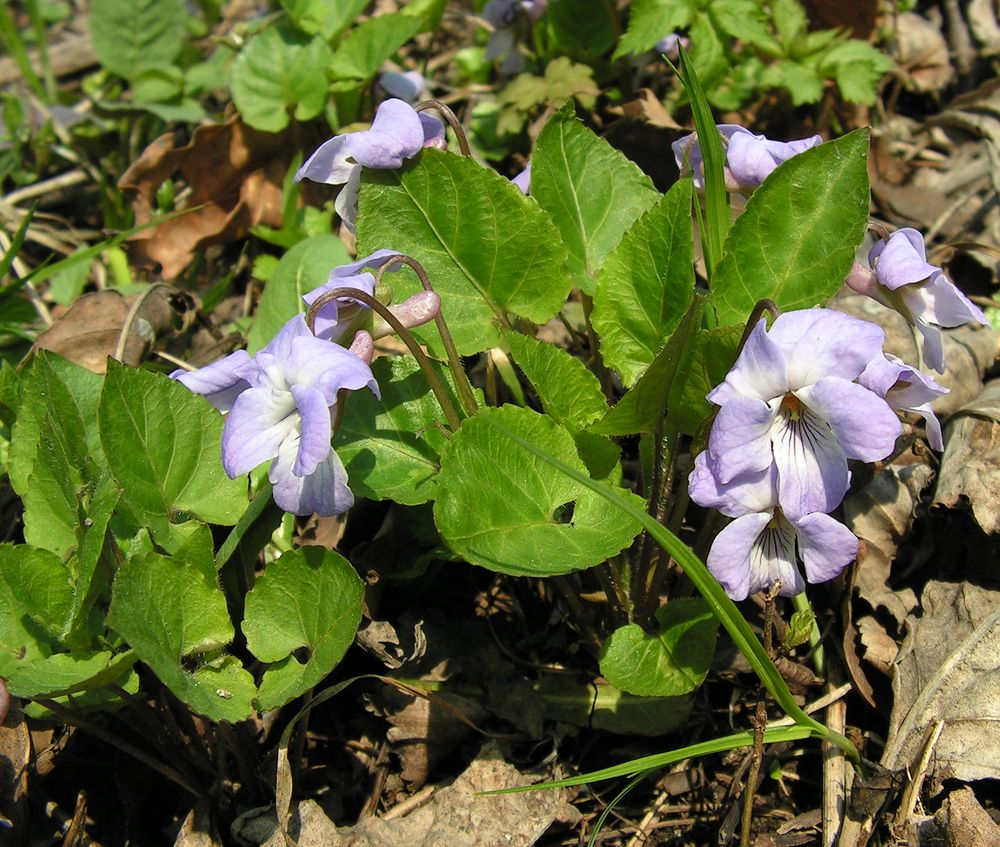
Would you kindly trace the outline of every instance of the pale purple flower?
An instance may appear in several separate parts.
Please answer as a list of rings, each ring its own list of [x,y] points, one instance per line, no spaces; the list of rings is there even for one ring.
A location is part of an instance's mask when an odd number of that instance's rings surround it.
[[[685,50],[689,49],[690,45],[690,40],[686,37],[675,32],[671,32],[654,45],[654,50],[658,53],[663,54],[672,61],[676,61],[679,57],[681,47]]]
[[[246,350],[239,350],[202,368],[192,371],[177,369],[170,373],[169,377],[179,382],[193,392],[202,395],[219,411],[229,412],[238,395],[250,385],[243,376],[246,367],[251,361]]]
[[[918,370],[907,365],[890,353],[873,359],[859,377],[858,383],[884,398],[891,408],[915,413],[924,419],[927,431],[928,442],[933,449],[940,451],[944,449],[941,426],[931,406],[932,402],[950,391],[937,383],[934,379]]]
[[[525,196],[530,195],[531,166],[530,161],[523,170],[510,180]]]
[[[424,99],[427,87],[426,79],[418,71],[413,70],[405,72],[385,71],[379,78],[379,86],[389,95],[412,105]]]
[[[721,124],[716,127],[722,136],[726,155],[725,170],[725,180],[727,191],[745,191],[754,189],[780,164],[796,155],[821,143],[823,139],[818,135],[787,142],[773,141],[762,135],[756,135],[740,125],[730,124]],[[704,161],[696,133],[692,133],[672,143],[675,160],[682,175],[692,175],[695,187],[704,188]]]
[[[944,374],[945,360],[941,335],[937,327],[956,327],[972,320],[988,326],[988,322],[981,309],[969,300],[947,277],[940,267],[927,262],[923,237],[915,228],[903,228],[876,243],[868,253],[869,269],[856,262],[846,282],[852,289],[867,295],[898,312],[919,331],[923,340],[923,357],[928,366]]]
[[[857,556],[859,545],[857,538],[842,524],[825,513],[810,513],[791,520],[779,506],[777,471],[774,464],[760,472],[745,475],[734,483],[722,484],[714,473],[709,456],[704,452],[697,456],[689,481],[690,495],[695,502],[735,518],[715,539],[707,559],[707,567],[733,600],[742,600],[751,594],[769,589],[777,579],[781,582],[780,594],[790,596],[800,593],[806,588],[796,562],[802,561],[808,582],[817,583],[833,579]]]
[[[878,461],[891,453],[902,426],[885,399],[854,382],[881,350],[885,334],[877,325],[826,309],[810,309],[780,314],[768,332],[763,318],[753,329],[727,378],[708,395],[709,400],[720,406],[708,441],[707,460],[721,485],[736,485],[741,478],[775,468],[779,503],[785,515],[793,521],[815,512],[827,513],[838,505],[850,484],[847,460]]]
[[[403,100],[392,98],[379,105],[371,129],[338,135],[321,145],[300,168],[295,177],[296,182],[306,178],[317,182],[344,186],[335,200],[335,209],[348,229],[354,230],[362,166],[377,169],[393,169],[401,167],[403,161],[413,157],[425,146],[442,146],[444,138],[444,127],[438,120],[422,112],[418,113]]]
[[[367,362],[356,353],[312,335],[301,314],[288,321],[275,338],[252,359],[245,354],[233,362],[235,354],[196,372],[171,374],[190,389],[209,397],[218,396],[218,386],[228,380],[230,391],[238,391],[228,410],[222,434],[222,465],[231,479],[246,474],[265,461],[272,461],[268,474],[277,506],[294,514],[336,515],[351,507],[354,498],[347,484],[346,470],[331,445],[333,419],[339,391],[369,388],[377,397],[380,391]],[[362,339],[357,348],[362,355],[370,345],[370,337]]]
[[[544,14],[547,8],[547,0],[490,0],[483,9],[482,15],[494,28],[488,39],[486,49],[486,58],[492,60],[499,58],[505,58],[500,68],[503,74],[512,74],[523,69],[523,58],[518,50],[516,26],[519,15],[531,23],[537,22]]]

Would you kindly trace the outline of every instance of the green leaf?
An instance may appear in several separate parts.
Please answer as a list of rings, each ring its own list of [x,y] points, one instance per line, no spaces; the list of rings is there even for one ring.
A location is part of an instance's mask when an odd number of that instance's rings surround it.
[[[112,571],[110,566],[101,567],[105,550],[106,532],[114,510],[121,496],[121,491],[112,476],[105,471],[88,495],[84,508],[87,518],[77,529],[78,542],[76,555],[72,605],[62,633],[64,638],[70,638],[85,625],[88,612],[99,595],[108,587]]]
[[[674,599],[656,612],[657,633],[646,633],[638,624],[629,624],[616,630],[605,642],[600,661],[601,672],[611,684],[624,691],[638,696],[677,696],[693,691],[703,682],[713,658],[718,622],[708,605],[701,598]]]
[[[162,375],[131,369],[109,359],[107,374],[99,405],[99,428],[109,466],[122,489],[129,508],[159,533],[168,532],[167,522],[186,512],[212,523],[231,525],[237,521],[248,504],[245,479],[230,480],[223,470],[220,456],[222,417],[204,399],[195,395],[178,383]]]
[[[612,4],[590,0],[550,0],[544,20],[551,44],[561,53],[580,54],[593,58],[601,57],[613,46],[618,34],[618,20]]]
[[[127,641],[139,657],[174,694],[196,712],[213,720],[234,722],[246,718],[251,712],[256,689],[252,678],[237,659],[221,652],[232,640],[234,633],[224,597],[217,583],[213,564],[153,553],[132,557],[120,566],[116,575],[107,623]]]
[[[837,46],[824,55],[820,64],[820,70],[828,76],[834,76],[842,96],[846,101],[870,105],[875,102],[878,82],[882,75],[893,67],[892,59],[865,42],[857,39],[853,39]]]
[[[1,544],[0,549],[0,677],[11,679],[21,664],[48,657],[59,648],[58,637],[69,611],[72,598],[68,570],[59,557],[49,551],[28,546]]]
[[[246,597],[245,618],[242,625],[248,648],[259,660],[271,664],[264,673],[257,699],[259,709],[276,709],[320,682],[336,666],[352,643],[361,618],[364,596],[364,584],[350,564],[338,554],[320,547],[310,546],[286,552],[277,560],[269,564]]]
[[[867,224],[869,197],[867,162],[869,132],[865,128],[806,151],[781,164],[755,191],[729,233],[724,254],[712,282],[712,299],[721,324],[744,324],[758,300],[769,298],[782,310],[805,308],[824,303],[840,289],[853,261]]]
[[[762,87],[785,88],[792,96],[793,105],[798,106],[819,101],[823,93],[823,81],[816,69],[809,65],[792,60],[780,60],[766,67],[759,78]]]
[[[534,201],[524,196],[502,176],[468,158],[427,148],[399,171],[364,171],[357,224],[359,253],[364,255],[384,247],[414,256],[425,268],[444,305],[443,309],[460,355],[470,355],[496,345],[499,339],[498,319],[508,310],[535,323],[544,323],[561,308],[572,285],[565,269],[565,248],[553,223]],[[401,275],[392,281],[396,300],[400,302],[420,289],[415,277]],[[433,327],[416,329],[415,335],[437,354],[443,350]]]
[[[441,451],[448,441],[441,427],[444,417],[418,365],[411,357],[382,357],[373,362],[372,369],[381,391],[381,400],[368,392],[356,392],[346,400],[340,428],[336,434],[334,447],[346,467],[351,488],[356,495],[377,499],[390,499],[406,505],[415,505],[429,501],[435,496]],[[447,387],[452,387],[443,367],[437,367],[438,374]],[[451,391],[454,402],[458,405],[457,395]]]
[[[290,114],[300,121],[310,120],[322,112],[327,100],[326,71],[331,59],[330,50],[321,36],[308,37],[299,31],[277,25],[261,32],[241,51],[232,68],[231,87],[233,99],[244,121],[255,129],[272,132],[282,131],[289,123]]]
[[[634,221],[660,198],[650,179],[637,166],[582,124],[574,115],[572,106],[568,105],[550,118],[541,132],[532,158],[531,195],[550,216],[558,228],[569,251],[569,268],[576,286],[592,295],[597,285],[597,275],[605,259]]]
[[[590,433],[609,435],[627,435],[635,433],[651,433],[656,431],[667,407],[669,393],[676,379],[685,373],[691,356],[696,328],[700,322],[704,298],[699,297],[688,310],[681,323],[635,384],[601,420],[589,428]]]
[[[396,13],[377,15],[348,32],[339,44],[333,56],[330,71],[334,80],[350,80],[354,84],[359,84],[375,75],[385,61],[394,54],[421,29],[422,21],[420,17]]]
[[[489,424],[495,418],[525,439],[585,472],[571,434],[552,419],[521,407],[486,408],[465,422],[451,440],[443,457],[434,512],[436,523],[446,543],[468,561],[498,572],[516,575],[549,576],[593,566],[618,553],[631,542],[638,530],[634,521],[610,514],[588,490],[551,471],[516,443]],[[622,496],[635,497],[622,491]]]
[[[31,457],[31,471],[21,494],[25,505],[24,531],[26,542],[63,555],[76,545],[80,498],[95,469],[88,453],[85,431],[79,410],[71,393],[54,366],[58,357],[43,351],[36,358],[24,389],[18,422],[14,429],[14,438],[20,447],[12,453],[12,467],[23,468],[29,453]],[[20,446],[35,438],[35,443],[22,450]],[[16,476],[20,485],[21,475],[18,471]]]
[[[617,59],[629,53],[639,53],[650,49],[660,40],[672,31],[689,27],[698,5],[694,0],[636,0],[632,5],[630,18],[627,31],[620,41],[613,58]]]
[[[92,44],[101,64],[110,71],[130,81],[146,66],[157,64],[170,64],[179,56],[184,40],[188,15],[182,0],[91,0],[89,20]]]
[[[669,395],[668,408],[671,424],[681,432],[692,436],[697,434],[703,422],[712,414],[715,408],[705,397],[712,389],[723,381],[734,363],[742,334],[742,329],[739,325],[698,330],[695,337],[690,360],[671,388]]]
[[[548,718],[580,727],[637,736],[659,736],[682,729],[689,721],[693,699],[690,695],[670,697],[639,697],[625,692],[603,681],[585,684],[563,674],[544,676],[534,687],[542,696],[546,705]]]
[[[103,687],[112,684],[131,671],[137,657],[133,651],[118,654],[106,651],[78,656],[67,653],[57,653],[47,657],[20,663],[8,682],[11,693],[18,697],[31,698],[52,698]]]
[[[369,0],[281,0],[281,5],[299,28],[310,34],[320,33],[328,42],[353,22],[356,18],[369,4]]]
[[[344,245],[336,235],[324,234],[310,237],[294,245],[281,258],[264,287],[255,318],[247,337],[247,350],[252,356],[272,340],[289,319],[299,313],[307,310],[301,296],[326,282],[330,271],[335,267],[350,262],[350,257]]]
[[[607,404],[598,380],[581,361],[561,348],[522,334],[512,332],[506,334],[513,358],[535,390],[546,414],[568,429],[587,427],[606,413]]]
[[[691,302],[694,290],[693,245],[691,222],[692,181],[684,178],[678,182],[626,232],[619,245],[605,262],[595,295],[591,321],[601,340],[601,350],[604,361],[619,372],[625,386],[631,386],[649,366],[670,335],[676,328]]]

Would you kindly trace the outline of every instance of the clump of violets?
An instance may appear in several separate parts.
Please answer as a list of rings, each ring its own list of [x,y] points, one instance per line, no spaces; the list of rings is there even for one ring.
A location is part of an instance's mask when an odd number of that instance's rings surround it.
[[[867,295],[900,313],[919,333],[922,339],[922,356],[927,365],[940,373],[944,373],[946,365],[939,327],[956,327],[971,321],[989,325],[984,313],[951,282],[940,267],[927,262],[923,236],[915,229],[903,228],[876,242],[868,253],[868,268],[856,262],[846,282],[854,290]]]
[[[374,347],[372,333],[361,324],[373,325],[369,309],[346,295],[319,306],[312,331],[301,313],[290,319],[268,345],[252,357],[245,351],[237,351],[197,371],[174,371],[171,376],[226,414],[222,440],[222,466],[233,479],[270,460],[269,473],[275,504],[289,513],[331,515],[345,512],[354,502],[345,469],[331,443],[342,393],[368,388],[378,398],[379,388],[370,367]],[[302,297],[308,306],[314,304],[325,294],[340,288],[353,288],[372,297],[376,283],[371,271],[382,266],[395,252],[382,250],[355,262],[333,269],[327,283]],[[406,328],[433,320],[440,308],[436,293],[424,291],[390,310]],[[341,345],[349,339],[350,348]]]
[[[517,73],[523,68],[524,62],[517,45],[517,27],[519,19],[532,23],[541,19],[547,8],[547,0],[490,0],[483,9],[482,16],[494,27],[486,45],[486,57],[491,60],[502,58],[501,72],[505,74]]]
[[[400,168],[405,160],[413,157],[423,148],[429,146],[443,148],[446,142],[443,124],[431,116],[415,110],[408,102],[395,98],[385,101],[379,106],[370,129],[338,135],[322,144],[301,167],[295,177],[296,182],[305,179],[328,184],[344,186],[335,200],[335,209],[346,227],[353,232],[357,211],[357,204],[362,168],[393,169]]]
[[[781,594],[794,595],[804,588],[795,562],[802,560],[809,582],[834,578],[857,555],[858,543],[850,532],[829,515],[846,495],[850,479],[848,459],[875,462],[891,454],[902,426],[886,398],[902,373],[890,382],[888,373],[875,376],[872,362],[883,361],[884,330],[874,324],[826,309],[810,309],[781,314],[768,329],[763,318],[751,331],[731,371],[707,398],[720,407],[710,433],[707,450],[699,455],[689,482],[690,498],[700,505],[715,508],[737,519],[718,536],[708,557],[708,567],[735,600],[781,581]],[[859,381],[866,374],[874,390]]]
[[[717,128],[722,137],[726,156],[724,172],[726,188],[730,191],[747,192],[752,191],[781,163],[804,151],[823,142],[819,135],[787,142],[771,140],[762,135],[756,135],[740,125],[732,124],[718,124]],[[682,175],[692,175],[695,187],[704,188],[704,161],[696,133],[692,133],[672,143],[675,160]]]

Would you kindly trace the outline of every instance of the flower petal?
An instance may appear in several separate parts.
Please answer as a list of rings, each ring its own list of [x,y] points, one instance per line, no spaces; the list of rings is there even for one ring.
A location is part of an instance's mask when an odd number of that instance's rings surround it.
[[[202,395],[217,409],[223,412],[229,411],[238,395],[251,386],[243,376],[243,369],[252,361],[245,350],[239,350],[202,368],[193,371],[175,370],[170,374],[170,378],[174,379],[193,392]]]
[[[972,321],[985,325],[990,325],[982,310],[975,304],[941,272],[932,277],[928,282],[919,287],[919,295],[924,307],[920,314],[923,319],[942,327],[956,327]]]
[[[336,402],[337,392],[341,389],[358,390],[367,386],[379,397],[378,386],[369,366],[357,356],[344,347],[314,337],[297,339],[284,365],[288,385],[313,386],[321,392],[329,407]]]
[[[307,179],[317,182],[335,185],[341,185],[347,182],[352,172],[357,169],[357,165],[348,160],[347,142],[348,134],[336,136],[322,144],[306,161],[297,172],[294,178],[296,182]]]
[[[776,413],[769,405],[757,399],[742,397],[735,397],[720,408],[709,438],[709,455],[713,463],[713,469],[721,483],[728,483],[738,476],[751,472],[764,471],[772,463],[771,432]]]
[[[296,476],[305,476],[313,473],[321,461],[325,460],[331,449],[332,426],[330,405],[318,389],[308,386],[292,385],[291,391],[301,418],[300,437],[299,444],[292,470]]]
[[[334,205],[335,210],[344,225],[350,232],[354,233],[358,207],[358,201],[362,168],[360,165],[354,165],[353,169],[336,198]]]
[[[816,308],[783,313],[775,320],[769,331],[769,337],[782,352],[786,361],[789,387],[795,389],[812,384],[825,376],[838,376],[852,381],[863,371],[871,359],[881,350],[885,337],[884,331],[876,324],[855,318],[833,310]]]
[[[770,513],[754,513],[736,519],[721,531],[712,544],[706,563],[710,571],[732,599],[738,601],[746,599],[750,591],[750,563],[751,551],[757,539],[771,520]]]
[[[381,88],[392,97],[400,99],[411,104],[421,100],[426,89],[426,80],[418,71],[412,70],[404,72],[387,71],[381,74],[378,83]]]
[[[286,438],[297,428],[299,417],[291,394],[264,388],[250,388],[239,395],[225,421],[222,438],[222,462],[227,474],[232,478],[248,473],[260,464],[275,457]]]
[[[773,454],[778,473],[779,505],[792,520],[813,512],[829,512],[839,504],[847,490],[849,482],[846,455],[826,421],[803,406],[797,419],[786,413],[778,414],[771,432]]]
[[[379,169],[398,169],[405,159],[412,157],[422,148],[424,139],[423,127],[416,111],[406,102],[393,98],[383,102],[378,108],[370,130],[347,134],[345,148],[349,156],[361,166]]]
[[[923,236],[914,228],[902,228],[874,246],[869,253],[869,260],[875,271],[879,283],[889,289],[894,290],[904,285],[922,282],[941,269],[937,266],[927,263]]]
[[[299,515],[318,514],[324,516],[340,514],[350,508],[354,501],[354,497],[347,484],[347,473],[338,455],[331,449],[327,457],[318,465],[313,473],[305,476],[296,476],[292,470],[298,450],[298,438],[292,437],[287,440],[269,470],[269,478],[272,483],[274,501],[282,510]]]
[[[879,461],[892,453],[896,440],[901,433],[901,424],[888,403],[877,394],[858,384],[834,377],[820,379],[815,385],[798,390],[795,394],[810,410],[828,423],[847,458],[871,462]]]
[[[743,475],[726,484],[719,483],[707,450],[696,457],[693,469],[689,477],[689,495],[694,502],[704,507],[717,509],[729,517],[738,517],[753,513],[773,510],[777,503],[777,481],[776,470],[773,464],[762,471]]]
[[[749,593],[769,590],[776,580],[782,582],[778,593],[783,596],[793,596],[803,591],[806,585],[797,567],[795,530],[791,523],[778,513],[758,536],[751,549],[749,561]]]
[[[762,318],[750,333],[735,363],[722,383],[706,396],[710,401],[720,405],[737,396],[753,398],[767,402],[786,393],[789,389],[785,359],[781,349],[772,341],[767,332],[766,321]]]
[[[827,581],[836,577],[857,557],[859,546],[858,538],[845,526],[827,514],[815,513],[805,516],[794,522],[798,538],[798,547],[809,582],[816,583]]]

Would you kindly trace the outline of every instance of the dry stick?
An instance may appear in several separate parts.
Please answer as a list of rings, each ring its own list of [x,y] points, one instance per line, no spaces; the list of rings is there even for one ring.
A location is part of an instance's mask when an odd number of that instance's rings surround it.
[[[457,431],[461,424],[461,420],[444,387],[435,373],[427,356],[416,342],[412,335],[392,313],[380,302],[362,290],[350,287],[335,289],[323,295],[314,302],[307,314],[306,321],[311,332],[315,332],[314,327],[317,314],[322,307],[338,298],[347,298],[356,300],[366,305],[377,313],[385,320],[401,338],[418,363],[447,419],[451,431]]]
[[[434,319],[439,335],[445,348],[448,365],[452,373],[461,401],[468,415],[474,415],[478,410],[478,404],[467,375],[461,365],[461,360],[446,322],[439,309]],[[379,269],[376,276],[376,285],[381,282],[384,275],[393,264],[403,264],[414,270],[424,290],[434,292],[425,269],[417,260],[405,254],[396,254],[387,258],[385,262]]]
[[[753,721],[754,731],[754,740],[750,765],[745,784],[743,802],[740,842],[740,847],[749,847],[750,841],[754,797],[763,754],[763,741],[765,728],[767,724],[766,702],[766,690],[758,701]],[[781,587],[781,582],[776,580],[764,597],[764,650],[772,658],[772,634],[775,611],[774,599]]]
[[[445,104],[437,100],[428,100],[420,103],[413,107],[415,111],[435,110],[442,116],[455,133],[459,143],[461,154],[467,157],[471,157],[471,151],[465,130],[455,113]]]
[[[913,814],[934,749],[945,726],[945,721],[941,719],[935,719],[929,724],[924,733],[919,756],[910,781],[905,790],[894,820],[894,827],[901,836],[906,824]]]
[[[834,847],[844,816],[846,797],[846,785],[849,772],[853,773],[853,769],[847,768],[843,752],[833,744],[824,744],[822,754],[823,776],[822,827],[822,847]],[[831,730],[843,734],[846,722],[846,705],[841,699],[830,704],[826,714],[826,724]]]

